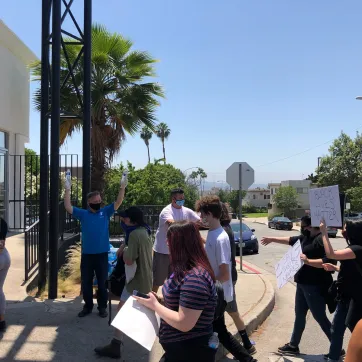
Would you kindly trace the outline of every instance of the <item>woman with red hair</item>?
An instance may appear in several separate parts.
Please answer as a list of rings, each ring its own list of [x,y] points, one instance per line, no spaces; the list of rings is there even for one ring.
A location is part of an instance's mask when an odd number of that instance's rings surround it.
[[[160,342],[166,352],[162,359],[166,362],[189,361],[214,362],[217,350],[208,345],[213,333],[213,323],[217,299],[214,273],[206,255],[203,241],[196,225],[190,222],[178,222],[171,225],[168,230],[167,238],[170,254],[170,262],[173,273],[162,287],[164,302],[162,306],[155,293],[148,293],[149,299],[135,297],[140,303],[154,311],[161,317],[161,324],[159,334]]]

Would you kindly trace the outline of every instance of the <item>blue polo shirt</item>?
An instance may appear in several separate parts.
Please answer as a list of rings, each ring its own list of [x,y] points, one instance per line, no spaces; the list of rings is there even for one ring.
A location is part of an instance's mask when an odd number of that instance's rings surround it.
[[[81,224],[82,240],[82,254],[95,254],[104,253],[109,251],[109,221],[114,212],[115,212],[113,203],[94,213],[89,210],[73,207],[73,217],[79,220]]]

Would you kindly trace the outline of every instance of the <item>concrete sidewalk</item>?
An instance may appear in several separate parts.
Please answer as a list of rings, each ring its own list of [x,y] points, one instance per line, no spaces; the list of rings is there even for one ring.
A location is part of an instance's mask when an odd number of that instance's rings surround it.
[[[77,318],[77,313],[82,309],[82,302],[80,298],[72,300],[39,301],[18,303],[9,305],[6,314],[8,328],[5,334],[0,337],[0,361],[62,361],[66,362],[73,361],[92,361],[107,360],[96,356],[93,351],[94,347],[108,343],[112,337],[113,328],[109,327],[106,319],[102,319],[97,316],[96,311],[91,315],[82,319]],[[244,263],[244,272],[240,272],[236,288],[237,299],[240,312],[248,326],[249,331],[254,330],[266,319],[273,309],[274,305],[274,290],[267,278],[259,273],[253,265]],[[125,337],[123,361],[141,361],[158,362],[163,354],[162,348],[157,340],[150,354],[136,343]],[[228,316],[227,321],[229,330],[237,336],[237,330]],[[218,359],[227,353],[220,348]],[[115,313],[117,303],[113,303],[113,313]]]

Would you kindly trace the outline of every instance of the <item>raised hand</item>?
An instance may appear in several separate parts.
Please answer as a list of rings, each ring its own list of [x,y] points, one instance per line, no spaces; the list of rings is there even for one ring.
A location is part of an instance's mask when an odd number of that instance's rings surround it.
[[[320,222],[320,228],[321,232],[326,232],[327,230],[327,228],[326,223],[324,218],[322,218]]]
[[[120,183],[120,184],[122,188],[126,188],[128,184],[128,171],[126,170],[124,170],[122,176]]]
[[[71,188],[71,174],[70,170],[67,170],[65,176],[65,190],[70,190]]]

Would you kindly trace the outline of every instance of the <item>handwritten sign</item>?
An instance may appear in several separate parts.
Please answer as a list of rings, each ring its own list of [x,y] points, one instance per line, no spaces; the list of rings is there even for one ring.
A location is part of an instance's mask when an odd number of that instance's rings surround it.
[[[303,265],[303,261],[299,258],[302,252],[300,241],[297,241],[293,246],[289,247],[288,251],[283,257],[275,266],[276,275],[278,288],[280,289],[291,280],[294,276],[300,269]]]
[[[336,227],[342,227],[342,219],[340,197],[338,184],[334,186],[332,186],[321,188],[311,189],[309,192],[309,199],[310,203],[311,215],[312,226],[318,227],[320,224],[321,219],[324,218],[327,226]]]

